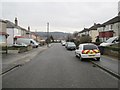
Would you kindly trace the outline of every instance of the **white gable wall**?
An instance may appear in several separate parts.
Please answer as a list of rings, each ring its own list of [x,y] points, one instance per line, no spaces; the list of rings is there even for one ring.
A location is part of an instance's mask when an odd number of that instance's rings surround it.
[[[8,46],[12,46],[13,44],[14,39],[13,41],[14,36],[13,38],[14,34],[14,28],[7,28],[7,32],[9,35],[8,39],[7,37],[7,42]]]

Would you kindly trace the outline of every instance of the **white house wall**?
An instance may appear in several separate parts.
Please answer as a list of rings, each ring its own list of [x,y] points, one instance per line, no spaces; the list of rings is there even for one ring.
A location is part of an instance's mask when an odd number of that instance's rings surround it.
[[[16,28],[14,30],[14,37],[17,36],[21,36],[21,30]]]
[[[14,28],[7,28],[7,32],[9,35],[8,39],[7,37],[7,42],[8,46],[14,45],[13,44],[13,40],[14,32]]]
[[[114,32],[114,36],[118,36],[119,35],[119,31],[117,30],[120,30],[119,27],[120,23],[116,23],[113,25],[113,29],[115,33]]]
[[[96,36],[100,35],[99,34],[97,30],[90,30],[89,35],[91,36],[92,40],[92,42],[95,42],[96,40]]]

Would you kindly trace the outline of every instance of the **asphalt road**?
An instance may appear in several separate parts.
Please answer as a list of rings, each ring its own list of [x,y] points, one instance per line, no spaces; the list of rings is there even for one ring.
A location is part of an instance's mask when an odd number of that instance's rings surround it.
[[[112,76],[98,68],[99,67],[93,67],[93,64],[87,60],[83,61],[80,61],[78,57],[77,59],[74,54],[74,51],[69,51],[64,48],[65,47],[60,44],[54,44],[54,45],[40,54],[38,55],[32,60],[21,67],[18,68],[4,75],[3,76],[3,88],[118,88],[118,80]]]

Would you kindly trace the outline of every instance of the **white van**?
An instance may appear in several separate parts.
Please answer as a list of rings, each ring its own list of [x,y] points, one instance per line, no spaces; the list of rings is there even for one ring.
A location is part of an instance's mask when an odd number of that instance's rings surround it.
[[[20,44],[23,43],[27,45],[31,45],[36,48],[40,45],[35,41],[35,40],[27,38],[17,38],[16,44]]]
[[[105,42],[101,43],[100,46],[108,46],[119,43],[119,36],[115,36],[115,37],[110,38]]]

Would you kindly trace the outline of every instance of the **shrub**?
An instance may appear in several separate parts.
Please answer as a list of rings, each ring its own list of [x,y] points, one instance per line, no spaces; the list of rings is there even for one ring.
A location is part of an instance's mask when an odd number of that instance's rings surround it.
[[[90,36],[82,36],[78,38],[74,41],[77,47],[80,45],[78,44],[87,43],[91,43],[92,39]]]

